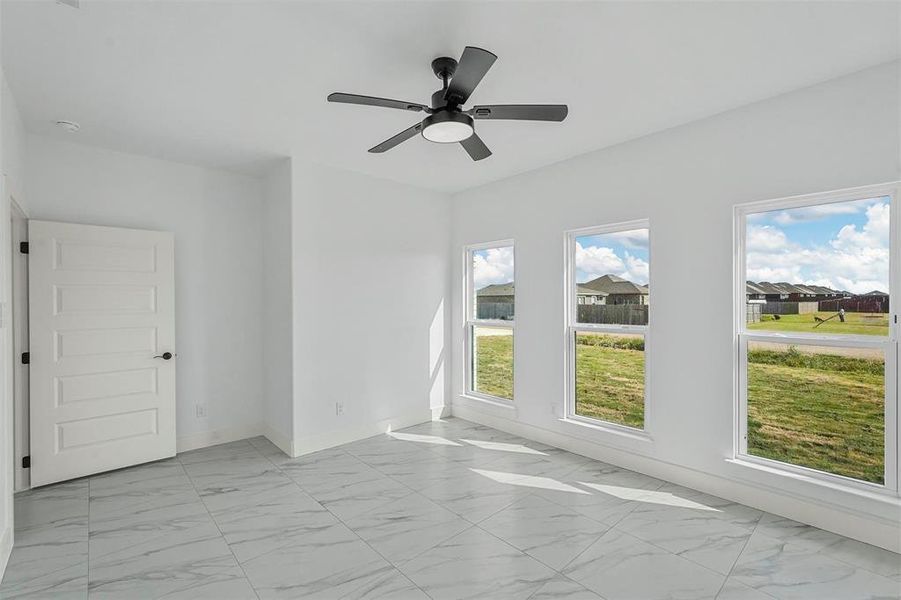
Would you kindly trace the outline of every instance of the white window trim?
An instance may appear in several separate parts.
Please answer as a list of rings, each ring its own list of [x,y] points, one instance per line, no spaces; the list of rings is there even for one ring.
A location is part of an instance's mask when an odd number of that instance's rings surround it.
[[[564,287],[565,317],[565,397],[564,420],[582,425],[587,425],[598,430],[622,436],[647,440],[651,439],[652,417],[650,390],[650,348],[652,316],[649,309],[648,325],[623,325],[583,324],[577,323],[578,298],[576,283],[575,246],[577,238],[587,235],[597,235],[637,229],[648,229],[650,242],[650,219],[640,219],[620,223],[569,230],[565,232],[564,255],[565,276]],[[644,363],[644,428],[637,428],[576,414],[576,376],[575,337],[578,332],[609,333],[622,333],[643,334],[645,344]],[[650,265],[651,260],[649,243],[648,261]],[[649,289],[649,305],[651,292]]]
[[[746,330],[745,273],[745,241],[748,215],[762,212],[890,196],[890,248],[897,251],[901,246],[901,183],[895,182],[813,194],[809,194],[734,206],[733,306],[734,326],[733,344],[735,364],[734,399],[733,455],[729,462],[768,469],[799,479],[818,481],[828,486],[854,491],[873,492],[896,497],[901,496],[901,461],[898,454],[901,425],[898,384],[899,358],[898,348],[901,329],[897,299],[901,298],[901,260],[890,260],[889,291],[891,302],[888,337],[884,338],[855,335],[845,336],[771,332]],[[747,454],[747,345],[749,341],[767,341],[786,344],[874,348],[883,349],[885,359],[885,469],[883,485],[873,483],[797,465]]]
[[[474,309],[476,304],[472,265],[474,252],[488,249],[509,247],[513,249],[514,263],[514,306],[516,301],[515,296],[516,273],[517,265],[515,244],[513,238],[469,245],[464,246],[463,258],[464,286],[464,329],[463,333],[464,349],[464,390],[463,395],[468,398],[484,401],[496,405],[512,407],[514,400],[479,392],[474,389],[473,364],[473,339],[472,334],[474,326],[511,329],[514,341],[513,395],[515,399],[515,345],[516,341],[515,330],[515,311],[513,320],[478,319]]]

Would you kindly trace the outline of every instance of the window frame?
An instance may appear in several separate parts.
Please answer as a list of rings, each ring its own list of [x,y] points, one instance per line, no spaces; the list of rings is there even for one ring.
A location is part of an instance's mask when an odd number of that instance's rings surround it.
[[[889,258],[889,296],[897,299],[890,303],[888,335],[883,338],[865,335],[835,335],[797,332],[785,333],[764,330],[750,331],[746,328],[746,240],[748,215],[764,212],[870,199],[882,196],[890,196],[890,249],[901,249],[901,182],[868,186],[734,205],[734,285],[733,289],[734,405],[733,450],[731,460],[771,469],[793,477],[809,479],[848,489],[893,496],[900,496],[901,466],[898,455],[901,420],[898,390],[899,348],[899,317],[898,302],[901,283],[901,260]],[[748,370],[747,355],[748,342],[759,341],[787,344],[882,349],[885,363],[884,398],[884,483],[880,484],[750,454],[747,450]]]
[[[515,398],[515,344],[516,294],[515,289],[517,264],[515,243],[513,239],[504,239],[489,242],[466,245],[463,252],[464,292],[464,327],[463,336],[464,346],[463,350],[464,358],[464,396],[494,403],[499,403],[505,406],[512,406]],[[491,319],[477,319],[475,291],[473,277],[473,256],[476,251],[512,247],[514,264],[513,280],[514,288],[514,316],[513,320]],[[505,328],[510,330],[513,337],[514,349],[513,355],[514,359],[512,378],[513,378],[513,398],[504,398],[475,390],[473,342],[474,338],[473,332],[475,327]]]
[[[648,229],[648,257],[649,269],[651,262],[651,250],[650,245],[651,231],[649,219],[638,219],[617,223],[572,229],[565,232],[564,254],[565,274],[564,291],[565,313],[565,388],[564,419],[621,435],[646,438],[650,438],[652,416],[650,397],[651,336],[652,310],[648,309],[648,325],[626,325],[577,323],[578,299],[575,253],[576,241],[579,237],[642,229]],[[644,338],[644,403],[643,428],[639,428],[576,414],[576,360],[575,343],[576,335],[581,332],[617,334],[641,334]],[[648,304],[650,307],[652,292],[649,286]]]

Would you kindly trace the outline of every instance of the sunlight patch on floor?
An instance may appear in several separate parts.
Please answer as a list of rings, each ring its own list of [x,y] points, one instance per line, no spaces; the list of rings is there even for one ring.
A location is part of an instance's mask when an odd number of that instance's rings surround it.
[[[722,512],[715,508],[677,496],[669,492],[664,492],[617,486],[583,482],[577,482],[581,485],[621,499],[653,504],[707,511]]]
[[[462,446],[462,444],[437,436],[427,435],[396,432],[389,432],[388,435],[396,439],[406,441],[438,445],[455,446]]]
[[[513,444],[478,440],[462,439],[460,441],[488,450],[492,450],[535,455],[546,456],[547,454],[520,444]]]
[[[492,471],[472,468],[469,470],[500,483],[525,487],[536,488],[580,494],[585,495],[592,495],[589,492],[547,477],[535,476],[505,472]]]

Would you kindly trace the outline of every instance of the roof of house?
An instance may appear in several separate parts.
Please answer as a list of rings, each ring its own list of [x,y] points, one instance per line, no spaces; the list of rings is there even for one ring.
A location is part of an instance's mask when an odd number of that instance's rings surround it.
[[[886,292],[883,292],[878,290],[874,290],[864,294],[860,294],[860,296],[884,296],[886,297],[890,295]]]
[[[514,282],[507,282],[509,283],[495,284],[490,284],[478,290],[477,291],[477,296],[514,296]]]
[[[773,284],[785,294],[791,294],[793,293],[798,294],[802,294],[804,293],[801,288],[794,284],[786,282],[778,282]]]
[[[841,293],[841,292],[832,289],[824,286],[813,285],[809,286],[806,286],[813,290],[818,294],[823,295],[837,295]]]
[[[757,283],[756,286],[760,289],[766,294],[778,294],[785,293],[782,290],[770,282],[763,281]]]
[[[585,286],[586,285],[577,284],[577,295],[587,295],[604,296],[608,296],[608,293],[600,290],[590,288]]]
[[[760,282],[746,281],[746,293],[751,294],[782,294],[787,295],[792,293],[810,295],[845,295],[846,293],[823,286],[802,284],[793,284],[786,282],[773,283],[764,281]]]
[[[650,289],[646,286],[637,284],[617,276],[608,274],[587,282],[578,284],[585,288],[604,292],[608,294],[619,294],[623,295],[648,294]]]
[[[763,288],[751,281],[746,281],[746,294],[764,294],[766,293]]]

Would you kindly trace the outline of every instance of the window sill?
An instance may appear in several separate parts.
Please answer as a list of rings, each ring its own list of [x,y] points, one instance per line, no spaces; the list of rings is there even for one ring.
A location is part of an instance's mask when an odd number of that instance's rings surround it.
[[[901,508],[901,498],[891,490],[869,489],[852,485],[847,485],[826,479],[785,470],[775,467],[754,462],[739,457],[726,459],[726,463],[735,467],[736,473],[741,479],[753,483],[760,483],[763,478],[771,480],[767,483],[784,491],[790,491],[783,488],[783,484],[795,482],[810,489],[819,489],[826,493],[834,493],[844,495],[850,495],[866,502],[877,502],[890,507]],[[779,478],[775,482],[772,478]]]
[[[459,398],[464,400],[477,402],[503,409],[515,411],[516,408],[512,400],[505,400],[498,398],[493,398],[468,394],[459,394]]]
[[[611,424],[605,424],[601,422],[596,423],[581,419],[577,419],[569,417],[562,417],[557,420],[567,426],[575,426],[591,432],[614,436],[619,439],[634,441],[645,443],[653,443],[653,438],[646,431],[636,430]]]

